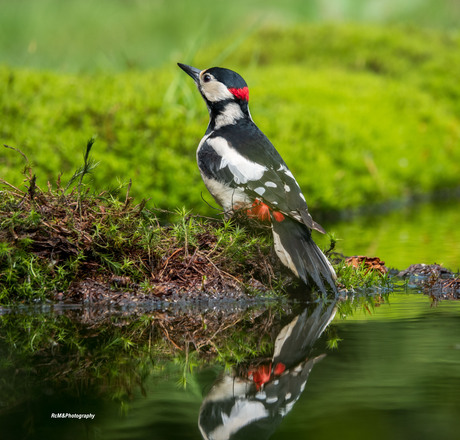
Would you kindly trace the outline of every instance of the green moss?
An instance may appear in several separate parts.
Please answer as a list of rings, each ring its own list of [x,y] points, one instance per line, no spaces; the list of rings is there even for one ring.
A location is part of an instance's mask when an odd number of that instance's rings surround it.
[[[433,191],[458,185],[460,94],[454,72],[460,70],[460,57],[455,49],[459,37],[443,32],[403,27],[388,28],[342,25],[338,26],[306,26],[290,28],[264,28],[252,34],[219,63],[239,71],[249,83],[251,92],[251,109],[254,119],[282,154],[304,190],[313,213],[342,210]],[[90,74],[78,75],[50,73],[4,67],[0,69],[0,107],[3,114],[0,135],[3,143],[20,148],[28,154],[37,171],[38,182],[43,186],[59,172],[67,179],[79,157],[79,147],[90,133],[98,136],[98,145],[94,160],[104,160],[94,179],[94,186],[101,188],[114,187],[131,179],[137,182],[132,195],[150,198],[155,205],[162,208],[185,206],[207,215],[213,212],[202,200],[201,193],[210,201],[195,164],[195,150],[207,124],[207,111],[192,82],[172,63],[161,70],[112,74]],[[22,178],[17,172],[20,158],[8,151],[2,151],[0,174],[18,186]],[[191,63],[204,67],[230,43],[225,41],[202,53]]]

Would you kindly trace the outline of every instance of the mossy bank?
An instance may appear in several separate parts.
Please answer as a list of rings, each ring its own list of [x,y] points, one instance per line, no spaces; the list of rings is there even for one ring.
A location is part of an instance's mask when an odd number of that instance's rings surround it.
[[[172,300],[206,298],[233,299],[284,296],[288,287],[300,285],[281,264],[274,254],[269,226],[261,225],[243,214],[228,222],[196,215],[184,209],[168,212],[157,209],[147,209],[146,199],[136,203],[130,195],[131,183],[125,188],[124,198],[106,191],[94,192],[84,183],[84,179],[98,165],[90,158],[93,139],[88,142],[82,166],[78,168],[66,185],[58,178],[54,185],[49,182],[46,191],[39,188],[28,164],[25,170],[25,185],[21,189],[0,178],[0,304],[32,303],[45,301],[96,304],[125,304],[162,299]],[[385,284],[387,277],[369,271],[363,265],[355,270],[342,260],[338,260],[339,282],[344,282],[348,287]],[[164,223],[165,214],[168,219],[174,216],[176,221]],[[305,286],[300,288],[306,298]]]

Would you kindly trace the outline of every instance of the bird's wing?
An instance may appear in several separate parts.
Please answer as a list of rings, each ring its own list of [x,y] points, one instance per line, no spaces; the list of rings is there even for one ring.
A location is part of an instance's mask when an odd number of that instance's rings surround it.
[[[233,188],[238,188],[248,195],[253,200],[257,198],[274,210],[278,211],[305,224],[310,228],[325,233],[324,229],[312,219],[302,192],[296,180],[279,154],[269,140],[254,124],[250,131],[246,130],[246,135],[241,137],[241,132],[234,125],[224,127],[208,136],[200,146],[197,157],[200,168],[207,176]]]
[[[290,171],[284,164],[275,169],[269,167],[258,181],[248,181],[246,191],[251,196],[259,199],[274,210],[279,211],[288,216],[306,225],[311,229],[315,229],[322,233],[325,233],[324,227],[315,222],[309,213],[305,199],[299,185]]]

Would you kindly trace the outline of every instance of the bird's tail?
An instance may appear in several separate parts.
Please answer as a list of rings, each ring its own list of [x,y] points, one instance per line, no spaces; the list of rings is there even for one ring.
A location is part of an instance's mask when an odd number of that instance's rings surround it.
[[[315,243],[312,238],[310,229],[306,226],[292,219],[285,217],[281,222],[273,221],[272,228],[275,250],[282,263],[290,269],[294,274],[300,278],[308,285],[310,277],[314,281],[320,290],[324,293],[331,290],[336,294],[337,290],[335,282],[336,274],[331,264],[323,253]],[[326,286],[326,281],[330,288]]]

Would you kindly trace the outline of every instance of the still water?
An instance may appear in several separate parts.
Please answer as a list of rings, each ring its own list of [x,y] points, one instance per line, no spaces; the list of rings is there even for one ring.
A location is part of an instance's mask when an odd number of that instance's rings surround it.
[[[376,256],[385,261],[388,267],[402,270],[413,264],[419,263],[432,264],[441,264],[455,272],[460,271],[460,199],[454,199],[447,201],[442,201],[438,203],[422,203],[385,213],[378,213],[373,215],[357,217],[336,223],[330,222],[324,224],[328,232],[333,233],[337,239],[337,250],[347,256],[356,255]],[[327,249],[327,238],[315,233],[315,241],[322,241],[323,247]]]
[[[329,301],[291,305],[268,304],[218,311],[215,307],[184,310],[159,310],[129,315],[125,312],[103,313],[96,327],[89,311],[79,310],[46,311],[35,315],[15,313],[2,316],[0,426],[1,439],[215,439],[238,438],[393,439],[459,439],[460,428],[460,303],[453,301],[434,303],[428,296],[402,290],[385,297],[369,296],[339,302]],[[136,348],[119,339],[120,334],[136,343]],[[190,322],[190,315],[199,316],[199,322]],[[175,324],[187,327],[175,331]]]
[[[30,309],[23,308],[0,311],[0,439],[238,439],[422,439],[460,439],[460,301],[434,302],[429,296],[400,285],[390,292],[349,294],[347,298],[292,302],[168,304],[121,310],[46,307]],[[398,213],[334,225],[337,236],[348,237],[337,245],[344,254],[372,254],[386,260],[388,265],[402,269],[413,263],[444,262],[450,269],[459,267],[459,218],[456,208],[421,206],[416,213]]]

